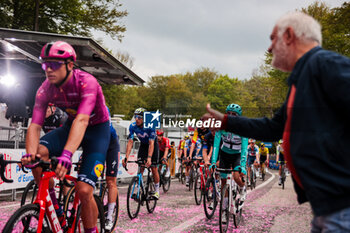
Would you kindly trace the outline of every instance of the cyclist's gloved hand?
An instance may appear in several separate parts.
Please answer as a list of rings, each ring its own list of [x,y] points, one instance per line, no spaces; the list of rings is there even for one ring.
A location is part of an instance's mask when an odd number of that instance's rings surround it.
[[[35,157],[31,154],[28,153],[24,155],[23,154],[21,160],[23,165],[27,168],[33,168],[39,163],[39,159]]]
[[[57,158],[59,163],[60,164],[67,169],[70,169],[72,164],[71,159],[73,155],[72,152],[71,152],[67,150],[63,150],[63,151],[60,157]]]
[[[24,154],[23,156],[22,154],[22,159],[32,158],[30,157],[33,155],[29,154]]]

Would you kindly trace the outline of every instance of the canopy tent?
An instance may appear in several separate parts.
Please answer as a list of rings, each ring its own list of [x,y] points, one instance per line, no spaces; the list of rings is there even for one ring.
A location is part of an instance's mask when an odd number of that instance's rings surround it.
[[[59,40],[68,42],[73,46],[77,54],[77,60],[75,64],[81,69],[90,73],[102,84],[112,84],[119,85],[123,84],[132,85],[142,85],[145,81],[142,79],[96,42],[90,38],[39,32],[28,31],[0,28],[0,102],[6,102],[10,98],[13,105],[18,99],[18,106],[25,104],[31,108],[34,103],[34,99],[36,91],[45,78],[45,74],[41,67],[39,58],[41,49],[46,43]],[[9,84],[15,81],[15,85],[10,86]]]

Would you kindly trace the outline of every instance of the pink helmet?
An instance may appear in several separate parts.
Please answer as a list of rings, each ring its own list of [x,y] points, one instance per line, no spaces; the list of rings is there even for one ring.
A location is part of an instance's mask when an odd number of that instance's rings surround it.
[[[65,42],[61,41],[55,41],[57,42],[52,42],[48,43],[42,48],[40,58],[43,59],[51,58],[64,59],[68,59],[70,58],[74,60],[72,61],[76,61],[76,53],[73,47],[69,44]]]

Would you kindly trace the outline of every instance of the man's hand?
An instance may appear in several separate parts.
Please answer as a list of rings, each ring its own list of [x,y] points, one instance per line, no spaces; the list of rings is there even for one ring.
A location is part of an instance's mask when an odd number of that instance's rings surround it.
[[[162,160],[162,164],[165,164],[166,166],[166,157],[163,157]]]
[[[146,167],[150,167],[151,165],[151,157],[149,157],[148,156],[147,161],[145,165]]]
[[[208,167],[210,166],[210,162],[209,161],[205,161],[205,166]]]
[[[224,114],[223,114],[218,111],[211,108],[209,102],[206,107],[206,109],[208,113],[204,114],[201,119],[203,120],[203,121],[211,118],[215,118],[217,120],[223,121],[224,117]]]

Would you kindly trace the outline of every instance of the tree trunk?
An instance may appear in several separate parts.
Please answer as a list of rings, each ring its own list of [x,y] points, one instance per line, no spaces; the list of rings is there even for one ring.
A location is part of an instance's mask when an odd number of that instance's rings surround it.
[[[40,0],[35,0],[35,8],[34,23],[34,31],[39,31],[39,8]]]

